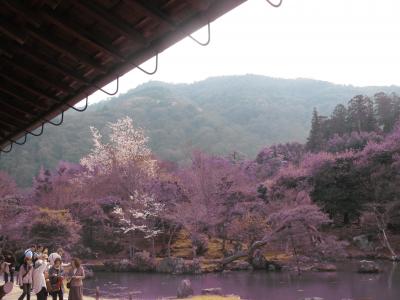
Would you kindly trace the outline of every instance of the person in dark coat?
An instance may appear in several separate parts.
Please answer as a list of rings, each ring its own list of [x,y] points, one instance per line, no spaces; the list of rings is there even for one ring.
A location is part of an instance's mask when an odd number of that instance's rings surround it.
[[[15,266],[16,261],[15,257],[13,253],[9,251],[3,251],[4,261],[3,263],[4,267],[4,280],[7,284],[8,281],[14,282],[14,278]]]

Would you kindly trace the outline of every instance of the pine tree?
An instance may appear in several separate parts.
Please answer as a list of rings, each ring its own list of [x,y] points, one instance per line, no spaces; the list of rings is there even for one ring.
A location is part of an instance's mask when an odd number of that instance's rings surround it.
[[[348,132],[347,115],[347,109],[344,105],[340,104],[334,108],[334,109],[331,116],[331,122],[330,120],[331,128],[331,133],[332,135],[337,134],[342,135]]]
[[[381,126],[384,132],[388,132],[392,129],[394,120],[394,105],[392,97],[382,92],[381,92],[374,95],[375,109],[378,125]]]
[[[392,93],[393,111],[393,119],[392,130],[396,124],[400,119],[400,98],[396,93]]]
[[[376,122],[374,112],[374,108],[372,100],[368,96],[358,95],[354,97],[349,101],[348,112],[348,123],[351,131],[363,132],[364,131],[370,132],[376,129]]]
[[[312,152],[316,152],[322,149],[323,141],[323,136],[321,120],[320,116],[319,116],[316,108],[314,108],[313,113],[313,115],[311,123],[311,128],[309,136],[307,140],[306,149]]]

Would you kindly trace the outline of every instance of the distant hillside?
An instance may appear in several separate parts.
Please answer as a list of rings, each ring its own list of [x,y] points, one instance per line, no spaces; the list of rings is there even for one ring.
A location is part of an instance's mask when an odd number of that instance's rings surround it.
[[[151,140],[150,145],[154,152],[163,159],[178,161],[182,161],[188,158],[193,149],[201,149],[218,154],[238,151],[253,157],[264,146],[279,142],[294,141],[304,142],[307,136],[313,107],[317,107],[321,114],[330,112],[337,103],[345,103],[356,94],[372,95],[380,91],[399,93],[400,87],[358,87],[332,84],[327,82],[304,79],[288,80],[252,75],[211,78],[194,84],[170,84],[159,82],[151,82],[142,85],[114,99],[93,105],[84,113],[68,112],[62,127],[45,126],[45,135],[37,138],[29,137],[27,145],[14,147],[11,154],[1,155],[0,168],[14,176],[20,185],[30,185],[32,177],[42,165],[48,168],[53,168],[59,160],[64,160],[76,162],[88,151],[91,145],[89,126],[94,126],[102,130],[107,122],[112,122],[119,118],[127,115],[133,118],[137,125],[144,128]]]

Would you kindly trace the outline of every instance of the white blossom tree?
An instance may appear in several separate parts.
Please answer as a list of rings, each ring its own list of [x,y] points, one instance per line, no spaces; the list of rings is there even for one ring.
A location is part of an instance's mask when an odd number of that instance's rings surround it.
[[[120,224],[119,229],[125,234],[131,234],[131,238],[135,232],[139,231],[143,233],[146,239],[151,240],[154,248],[154,238],[161,232],[157,225],[157,221],[164,207],[152,194],[150,182],[157,176],[157,164],[148,145],[148,138],[144,133],[143,129],[134,127],[132,119],[125,117],[107,125],[110,132],[109,138],[107,142],[104,141],[102,136],[96,128],[91,127],[93,142],[94,145],[89,154],[81,159],[81,164],[86,168],[86,180],[95,182],[96,192],[103,196],[111,194],[121,199],[120,203],[115,207],[113,213],[117,218]]]

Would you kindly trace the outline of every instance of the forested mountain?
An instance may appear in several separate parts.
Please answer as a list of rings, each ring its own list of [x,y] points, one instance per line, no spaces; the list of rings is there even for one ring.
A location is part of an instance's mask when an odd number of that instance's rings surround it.
[[[54,127],[46,124],[44,136],[38,137],[29,137],[26,145],[15,147],[12,152],[1,156],[0,168],[15,177],[20,185],[30,185],[33,177],[41,166],[53,169],[60,159],[76,163],[89,150],[91,143],[90,126],[94,126],[102,131],[106,130],[106,124],[125,116],[131,117],[138,126],[142,127],[150,138],[150,147],[162,159],[177,161],[185,161],[194,149],[202,149],[208,152],[222,154],[238,151],[250,156],[255,156],[263,146],[281,142],[292,141],[304,142],[309,132],[313,108],[317,107],[319,114],[328,114],[339,103],[345,104],[354,96],[360,94],[373,96],[376,92],[400,93],[400,87],[357,87],[331,84],[327,82],[304,79],[288,80],[252,75],[212,78],[191,84],[170,84],[159,82],[149,82],[111,100],[91,105],[85,113],[66,112],[65,121],[62,127]]]

